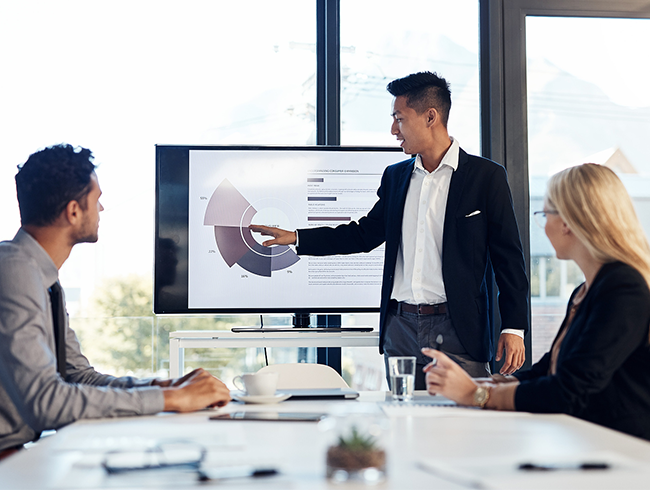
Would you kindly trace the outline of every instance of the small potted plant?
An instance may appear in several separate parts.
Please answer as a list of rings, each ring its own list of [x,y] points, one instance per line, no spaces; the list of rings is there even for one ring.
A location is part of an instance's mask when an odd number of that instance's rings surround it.
[[[379,447],[376,438],[371,435],[362,435],[356,425],[352,425],[347,435],[339,435],[337,444],[328,447],[326,460],[327,468],[327,477],[334,481],[361,480],[368,483],[374,483],[383,481],[385,477],[386,461],[385,451]]]

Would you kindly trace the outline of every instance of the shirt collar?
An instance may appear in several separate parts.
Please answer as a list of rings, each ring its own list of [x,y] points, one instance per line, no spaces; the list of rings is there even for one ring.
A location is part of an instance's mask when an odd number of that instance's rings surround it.
[[[34,259],[42,272],[45,285],[49,287],[58,280],[58,270],[51,258],[42,246],[38,242],[38,241],[22,228],[20,228],[12,241],[17,244],[30,256]]]
[[[454,138],[450,137],[452,144],[443,157],[440,164],[438,168],[444,165],[451,167],[455,172],[458,168],[459,154],[460,149],[458,141]],[[415,160],[414,171],[418,169],[427,173],[429,173],[423,166],[420,154],[417,154]]]

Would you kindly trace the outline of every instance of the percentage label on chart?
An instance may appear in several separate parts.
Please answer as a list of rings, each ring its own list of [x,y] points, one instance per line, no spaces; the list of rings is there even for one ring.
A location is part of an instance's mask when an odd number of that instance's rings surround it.
[[[288,273],[286,274],[292,274],[292,271],[290,270],[285,271]]]
[[[241,277],[242,279],[247,278],[248,278],[248,275],[244,274],[242,274]]]
[[[207,253],[211,254],[215,254],[216,252],[217,251],[212,249],[207,251],[209,252]]]
[[[205,196],[200,196],[200,200],[205,201],[206,201],[209,199]]]

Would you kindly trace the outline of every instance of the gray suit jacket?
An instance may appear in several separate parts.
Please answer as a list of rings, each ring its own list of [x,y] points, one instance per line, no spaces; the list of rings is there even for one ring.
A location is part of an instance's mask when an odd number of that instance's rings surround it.
[[[33,237],[21,229],[13,240],[0,243],[0,450],[34,440],[43,430],[56,429],[80,419],[157,413],[164,408],[164,400],[161,388],[150,386],[152,380],[140,380],[130,377],[118,378],[101,374],[94,370],[82,354],[74,331],[67,324],[66,337],[66,380],[62,379],[57,372],[52,314],[48,288],[58,280],[58,270],[46,252]]]

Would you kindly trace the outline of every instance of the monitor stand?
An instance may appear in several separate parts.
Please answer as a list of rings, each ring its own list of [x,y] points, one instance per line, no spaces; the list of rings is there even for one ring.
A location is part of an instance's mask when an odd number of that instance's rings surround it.
[[[310,313],[296,312],[293,317],[292,322],[294,326],[293,328],[310,328],[310,317],[311,317]]]

